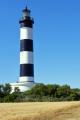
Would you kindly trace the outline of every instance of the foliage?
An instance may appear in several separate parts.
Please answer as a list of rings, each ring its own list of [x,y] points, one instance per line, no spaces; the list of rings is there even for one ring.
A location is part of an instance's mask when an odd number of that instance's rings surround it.
[[[4,85],[0,85],[0,102],[39,102],[37,101],[41,102],[45,102],[43,101],[47,102],[60,101],[79,101],[80,99],[80,89],[76,88],[78,89],[71,89],[70,86],[66,85],[61,86],[59,85],[53,84],[55,85],[50,84],[46,85],[42,84],[37,84],[29,90],[25,92],[21,93],[23,92],[20,92],[19,88],[16,87],[13,93],[11,93],[11,88],[10,84],[6,84]]]
[[[50,84],[46,85],[42,84],[38,84],[36,85],[30,90],[25,92],[25,96],[28,98],[25,100],[30,101],[40,101],[38,102],[47,101],[51,101],[49,102],[56,101],[71,101],[76,100],[77,101],[78,100],[79,102],[80,98],[80,89],[71,89],[70,86],[66,85],[61,86],[59,85],[53,84],[55,85]]]

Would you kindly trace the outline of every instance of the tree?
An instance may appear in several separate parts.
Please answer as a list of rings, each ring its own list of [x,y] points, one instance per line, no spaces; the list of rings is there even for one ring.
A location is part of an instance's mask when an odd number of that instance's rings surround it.
[[[3,87],[3,92],[4,96],[6,96],[10,94],[11,92],[11,88],[10,84],[5,84]]]
[[[16,88],[15,86],[14,93],[19,94],[20,92],[20,90],[17,86]]]
[[[70,86],[66,85],[64,85],[60,87],[57,89],[57,91],[56,95],[58,98],[63,97],[64,98],[70,95]]]
[[[54,96],[55,97],[57,90],[60,86],[55,84],[54,85],[50,84],[48,84],[47,87],[47,95],[52,96]]]
[[[21,93],[19,88],[17,87],[15,87],[14,92],[12,94],[10,99],[15,102],[21,102],[23,97],[22,93]]]
[[[0,85],[0,98],[4,97],[3,96],[3,85]]]
[[[41,98],[42,96],[46,96],[47,94],[47,89],[46,85],[42,84],[38,84],[36,85],[33,87],[31,87],[33,88],[28,91],[26,91],[26,95],[34,98],[39,98],[37,97]]]

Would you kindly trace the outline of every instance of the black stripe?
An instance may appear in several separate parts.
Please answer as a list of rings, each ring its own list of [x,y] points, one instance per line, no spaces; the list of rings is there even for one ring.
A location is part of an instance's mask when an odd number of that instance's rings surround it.
[[[20,23],[20,27],[28,27],[32,28],[33,26],[33,21],[31,20],[25,19],[27,20],[22,20],[18,23]]]
[[[34,83],[34,79],[33,81],[20,81],[20,83],[32,82]]]
[[[20,64],[20,76],[34,76],[34,65],[32,64]]]
[[[27,39],[23,39],[25,40],[20,40],[20,51],[33,51],[33,40]]]

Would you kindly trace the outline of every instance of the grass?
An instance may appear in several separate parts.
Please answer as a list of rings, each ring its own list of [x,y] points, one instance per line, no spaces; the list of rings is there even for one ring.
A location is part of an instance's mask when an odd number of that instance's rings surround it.
[[[0,120],[80,120],[80,115],[79,117],[80,111],[80,102],[41,102],[43,103],[39,102],[34,102],[32,103],[0,103]]]

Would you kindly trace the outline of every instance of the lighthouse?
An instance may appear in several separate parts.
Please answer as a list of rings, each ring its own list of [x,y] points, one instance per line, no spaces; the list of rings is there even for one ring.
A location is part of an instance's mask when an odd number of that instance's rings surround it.
[[[20,70],[19,74],[20,73],[18,82],[17,83],[13,83],[11,84],[12,88],[12,92],[14,91],[15,87],[18,87],[19,88],[21,92],[23,92],[30,89],[31,87],[35,85],[34,80],[34,65],[33,50],[34,52],[33,47],[33,27],[34,21],[32,17],[30,15],[30,11],[26,6],[24,10],[23,8],[23,13],[22,17],[19,22],[20,26]]]
[[[26,7],[23,11],[23,16],[19,23],[20,23],[20,77],[19,82],[34,82],[34,70],[33,55],[33,26],[34,22],[32,18],[30,16],[30,10]]]

